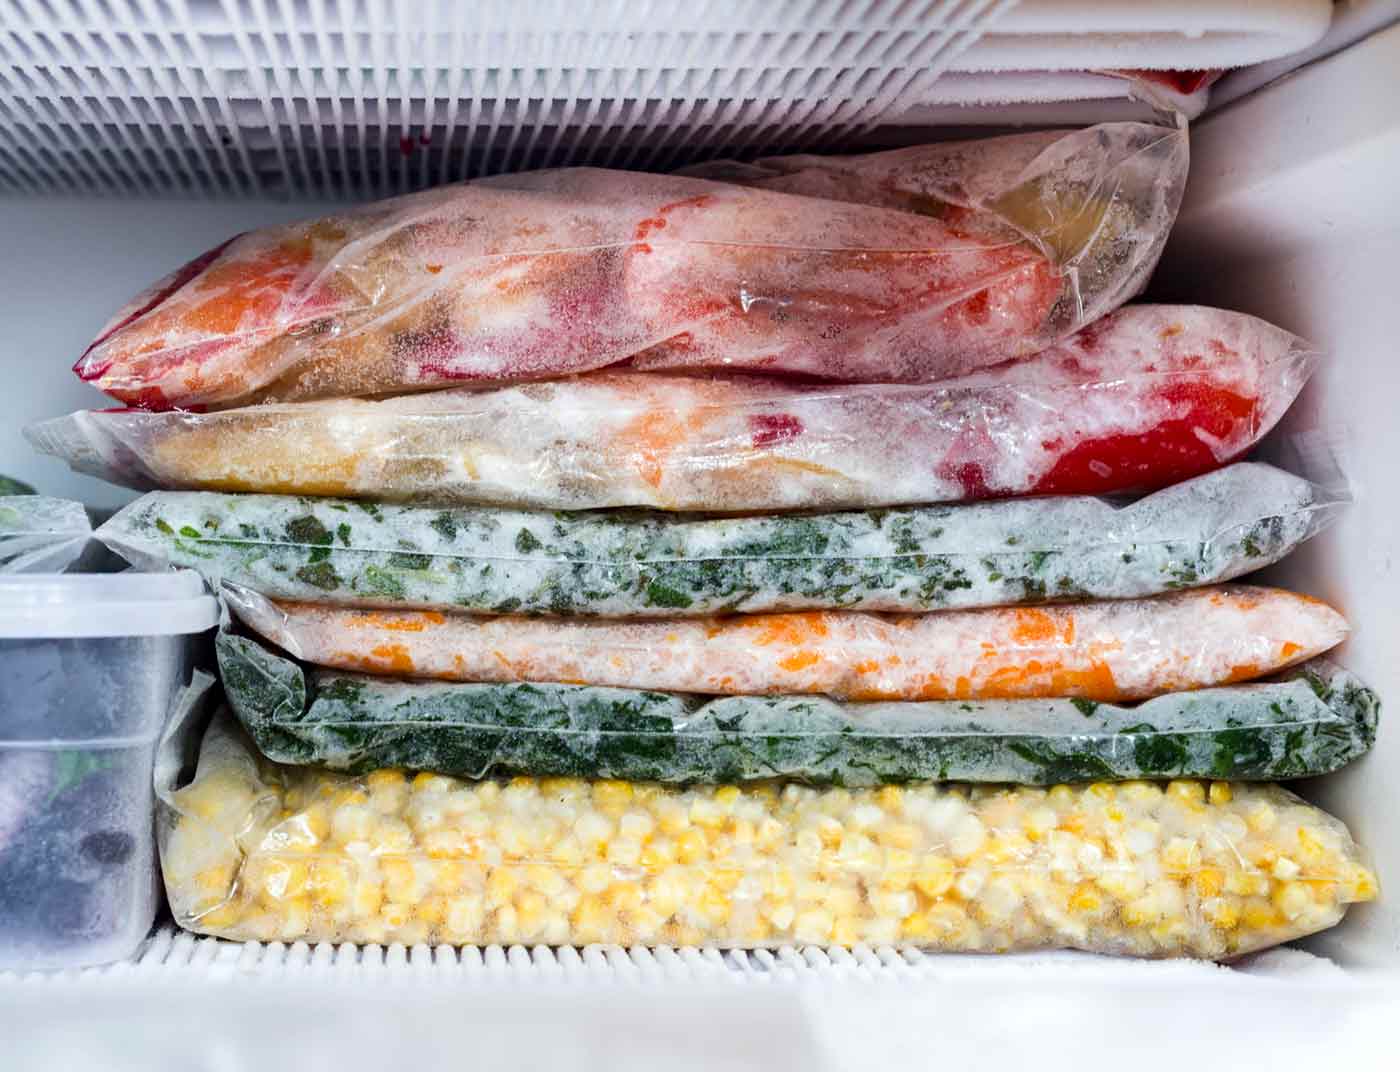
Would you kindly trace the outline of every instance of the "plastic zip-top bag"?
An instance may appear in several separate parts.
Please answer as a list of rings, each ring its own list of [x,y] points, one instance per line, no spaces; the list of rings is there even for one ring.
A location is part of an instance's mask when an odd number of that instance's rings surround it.
[[[211,414],[128,411],[72,414],[25,430],[34,446],[84,471],[138,487],[303,494],[570,509],[627,506],[726,512],[886,506],[1029,494],[1110,494],[1152,490],[1209,471],[1242,455],[1279,421],[1313,369],[1315,353],[1297,337],[1250,316],[1193,306],[1132,306],[1112,314],[1041,354],[936,385],[865,384],[814,386],[746,376],[703,378],[614,372],[492,390],[449,390],[391,398],[257,406]]]
[[[1339,923],[1348,904],[1375,898],[1377,883],[1343,824],[1273,784],[1182,781],[1031,788],[930,785],[855,790],[760,783],[682,788],[614,780],[559,778],[471,782],[386,768],[356,776],[277,765],[259,757],[225,715],[209,729],[192,784],[162,786],[162,866],[174,918],[189,930],[236,939],[421,943],[584,944],[729,946],[900,944],[962,952],[1068,947],[1108,953],[1228,958],[1315,932]]]
[[[1127,504],[1082,497],[1054,497],[837,514],[705,519],[625,513],[537,513],[487,508],[447,508],[283,496],[157,491],[124,508],[97,531],[97,539],[142,569],[174,564],[199,570],[215,587],[227,580],[273,598],[373,607],[611,617],[675,616],[838,608],[881,611],[918,611],[1041,602],[1069,598],[1129,598],[1220,582],[1276,562],[1333,520],[1343,499],[1297,477],[1266,465],[1238,463]]]
[[[675,784],[741,782],[772,778],[854,787],[926,781],[1039,784],[1173,777],[1268,780],[1327,774],[1366,753],[1374,742],[1380,702],[1355,676],[1318,659],[1268,682],[1173,693],[1128,708],[1071,699],[840,704],[822,698],[745,696],[720,698],[575,685],[409,682],[302,667],[249,639],[223,631],[216,645],[226,701],[264,755],[277,762],[361,773],[381,767],[401,767],[471,778],[518,775],[617,778]]]
[[[493,682],[557,682],[728,695],[820,694],[847,700],[963,700],[1072,697],[1110,702],[1249,680],[1326,652],[1346,638],[1347,626],[1341,615],[1321,601],[1273,588],[1229,584],[1146,599],[899,615],[839,611],[631,621],[485,617],[427,611],[380,611],[268,600],[245,589],[225,586],[225,599],[246,625],[300,659],[332,668],[410,677]]]
[[[366,395],[455,384],[557,377],[635,358],[646,367],[756,368],[848,380],[930,381],[1035,352],[1139,292],[1160,253],[1181,198],[1188,158],[1186,131],[1119,122],[1061,134],[1028,134],[838,162],[848,180],[836,201],[696,178],[578,168],[509,175],[434,189],[232,238],[159,282],[119,311],[75,366],[80,377],[128,404],[154,408],[224,407],[248,401]]]
[[[92,534],[91,521],[82,503],[31,494],[0,495],[0,573],[60,573],[81,558]]]

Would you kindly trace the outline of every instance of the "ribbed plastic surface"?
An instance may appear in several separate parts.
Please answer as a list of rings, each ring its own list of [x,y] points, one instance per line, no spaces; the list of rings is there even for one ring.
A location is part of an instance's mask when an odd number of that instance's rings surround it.
[[[561,947],[416,947],[339,944],[232,942],[198,936],[164,924],[133,960],[99,968],[53,973],[0,973],[0,989],[7,985],[110,988],[122,979],[222,981],[262,979],[355,982],[368,985],[419,982],[441,984],[650,984],[773,984],[840,981],[933,983],[971,977],[1025,979],[1028,973],[1075,979],[1209,979],[1229,970],[1202,961],[1148,961],[1070,953],[1027,954],[1001,957],[970,955],[927,955],[911,949],[858,947],[854,949],[810,947],[747,951],[682,948]],[[1249,958],[1241,967],[1246,975],[1328,977],[1338,970],[1329,962],[1296,949],[1282,948]]]
[[[1185,67],[1254,62],[1305,47],[1324,32],[1331,9],[1327,0],[1144,0],[1128,5],[1095,0],[509,0],[395,2],[391,0],[0,0],[0,192],[179,193],[226,195],[376,195],[495,172],[573,163],[661,170],[697,158],[858,145],[881,125],[896,123],[912,105],[942,103],[934,84],[943,72],[1112,66]]]

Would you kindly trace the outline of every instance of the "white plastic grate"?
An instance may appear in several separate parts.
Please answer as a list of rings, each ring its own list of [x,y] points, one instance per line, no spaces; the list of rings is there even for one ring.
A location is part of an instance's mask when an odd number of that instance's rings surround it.
[[[1144,961],[1065,952],[995,956],[924,954],[914,949],[797,947],[753,951],[686,948],[606,947],[436,947],[427,946],[236,942],[198,936],[167,925],[159,927],[133,960],[99,968],[48,973],[0,973],[0,993],[7,986],[92,986],[105,989],[122,980],[157,982],[317,981],[374,985],[413,982],[446,985],[657,984],[766,985],[859,982],[943,983],[975,978],[982,982],[1057,977],[1073,982],[1209,982],[1235,977],[1335,977],[1339,971],[1331,962],[1296,949],[1282,948],[1250,958],[1234,969],[1197,961]]]
[[[0,0],[0,192],[334,196],[380,195],[489,173],[572,163],[662,170],[698,158],[854,146],[919,104],[939,103],[935,83],[944,72],[1125,66],[1174,67],[1260,60],[1305,47],[1326,30],[1328,0],[1146,0],[1130,5],[1082,0],[476,0]]]

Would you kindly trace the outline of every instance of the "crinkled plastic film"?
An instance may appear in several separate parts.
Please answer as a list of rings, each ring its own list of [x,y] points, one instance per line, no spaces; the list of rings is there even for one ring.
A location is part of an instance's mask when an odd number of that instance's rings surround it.
[[[930,381],[1035,352],[1137,294],[1155,264],[1179,205],[1189,157],[1185,130],[1117,122],[1067,133],[1029,134],[830,161],[840,179],[835,199],[697,178],[577,168],[501,176],[382,201],[323,218],[239,235],[161,280],[118,312],[74,368],[81,377],[128,404],[158,409],[377,394],[454,384],[557,377],[634,359],[645,367],[757,368],[844,380]]]
[[[277,493],[566,509],[642,506],[668,510],[725,512],[859,508],[1031,494],[1111,494],[1153,490],[1206,472],[1241,456],[1278,422],[1309,376],[1317,355],[1298,338],[1253,317],[1203,307],[1143,305],[1119,310],[1037,356],[935,385],[864,384],[816,386],[750,376],[690,377],[616,372],[488,390],[456,389],[390,398],[259,406],[211,414],[126,411],[75,414],[25,430],[37,449],[64,458],[77,469],[136,487]]]
[[[1379,706],[1376,696],[1348,672],[1318,659],[1267,683],[1170,694],[1127,708],[1074,700],[841,704],[812,697],[706,697],[574,685],[411,682],[303,668],[249,639],[224,632],[217,641],[220,673],[228,703],[263,755],[277,762],[361,773],[380,767],[403,767],[477,779],[515,774],[649,780],[670,784],[740,782],[771,778],[856,787],[924,781],[1033,784],[1177,777],[1271,780],[1329,773],[1364,754],[1374,742]]]
[[[900,615],[839,611],[628,621],[469,616],[430,611],[365,610],[270,600],[237,586],[225,586],[226,600],[245,624],[300,659],[332,668],[409,677],[491,682],[538,681],[728,695],[818,694],[854,701],[1078,698],[1113,702],[1256,678],[1323,653],[1343,641],[1348,627],[1340,614],[1319,600],[1272,588],[1230,584],[1147,599]]]
[[[611,617],[675,616],[836,608],[882,611],[917,611],[1040,602],[1066,598],[1128,598],[1218,582],[1276,562],[1331,521],[1342,502],[1304,480],[1268,466],[1242,462],[1125,505],[1089,498],[1057,497],[840,514],[704,519],[628,514],[549,514],[485,508],[445,508],[280,496],[158,491],[123,509],[97,531],[98,540],[143,569],[174,565],[199,570],[215,586],[226,580],[273,598],[373,607]]]
[[[1183,781],[1030,788],[939,786],[813,789],[795,784],[670,788],[649,783],[559,778],[475,782],[382,769],[357,777],[277,765],[259,757],[225,715],[208,733],[193,783],[163,790],[162,867],[175,919],[190,930],[236,939],[299,941],[746,946],[895,943],[962,952],[1069,947],[1107,953],[1227,959],[1337,924],[1348,904],[1376,897],[1376,882],[1343,824],[1273,784]]]
[[[61,572],[78,560],[84,551],[92,534],[91,522],[81,503],[29,494],[0,496],[0,573]]]

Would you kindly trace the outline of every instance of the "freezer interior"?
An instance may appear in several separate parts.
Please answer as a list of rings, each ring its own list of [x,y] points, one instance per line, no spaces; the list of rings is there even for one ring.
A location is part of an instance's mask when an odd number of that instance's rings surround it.
[[[1391,703],[1400,695],[1400,483],[1393,455],[1400,368],[1391,314],[1400,252],[1400,10],[1389,4],[1163,5],[944,4],[903,6],[873,33],[876,15],[826,4],[743,5],[744,34],[719,4],[652,12],[682,28],[673,35],[594,34],[603,4],[535,11],[480,4],[480,27],[437,5],[411,33],[379,33],[385,6],[230,3],[133,4],[140,28],[119,27],[125,5],[10,4],[10,41],[0,32],[0,298],[5,314],[0,471],[106,511],[135,496],[31,453],[19,429],[34,420],[110,403],[68,374],[70,361],[138,287],[238,231],[319,214],[335,205],[502,169],[581,160],[661,170],[689,160],[806,146],[832,151],[1153,112],[1100,70],[1125,67],[1243,65],[1216,85],[1202,115],[1190,121],[1191,167],[1185,202],[1147,297],[1251,312],[1318,343],[1326,357],[1261,456],[1340,475],[1356,500],[1337,524],[1272,571],[1272,579],[1341,607],[1354,629],[1337,658]],[[452,1034],[455,985],[472,985],[481,1052],[503,1057],[523,1031],[538,1032],[539,1053],[570,1053],[570,1026],[591,1023],[627,1068],[658,1052],[684,1064],[659,1038],[706,1020],[733,1026],[714,1053],[763,1053],[771,1063],[907,1053],[868,1030],[884,1014],[909,1024],[936,1002],[942,1022],[967,1022],[969,1047],[1033,1047],[1034,1031],[987,1020],[989,1002],[1105,1039],[1131,1040],[1166,1002],[1177,1003],[1229,1053],[1261,1037],[1252,1017],[1297,1035],[1298,1055],[1330,1053],[1315,1001],[1349,1004],[1343,1026],[1359,1039],[1400,969],[1400,909],[1388,888],[1400,875],[1400,832],[1391,815],[1400,756],[1385,710],[1374,752],[1340,772],[1300,784],[1301,794],[1344,820],[1376,866],[1383,894],[1319,936],[1228,968],[1070,956],[942,959],[871,950],[763,952],[365,949],[222,943],[161,928],[136,963],[52,977],[0,978],[5,1023],[29,1025],[32,1054],[63,1044],[63,1019],[81,1011],[124,1067],[137,1067],[145,1033],[172,1047],[201,1045],[192,1028],[209,993],[240,993],[210,1035],[246,1061],[277,1048],[264,1037],[277,986],[298,994],[300,1045],[350,1053],[367,1028],[344,1010],[394,1007],[402,1052],[432,1054],[432,1027]],[[617,987],[641,988],[657,1037],[642,1037]],[[528,39],[539,43],[534,68],[492,60]],[[1241,9],[1243,22],[1225,27],[1216,7]]]

